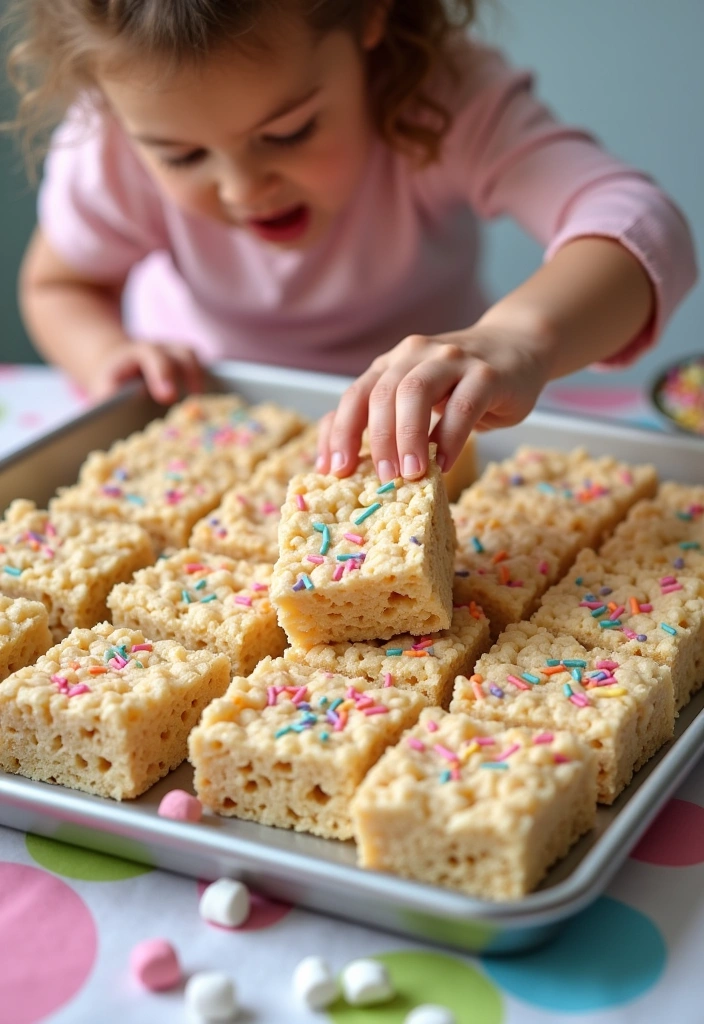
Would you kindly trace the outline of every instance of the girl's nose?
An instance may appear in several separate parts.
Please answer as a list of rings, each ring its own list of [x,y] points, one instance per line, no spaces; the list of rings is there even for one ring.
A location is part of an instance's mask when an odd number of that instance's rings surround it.
[[[231,210],[247,212],[256,211],[259,204],[264,203],[269,195],[273,196],[278,186],[278,179],[276,175],[267,169],[255,166],[245,167],[232,165],[224,170],[219,183],[219,190],[221,202]]]

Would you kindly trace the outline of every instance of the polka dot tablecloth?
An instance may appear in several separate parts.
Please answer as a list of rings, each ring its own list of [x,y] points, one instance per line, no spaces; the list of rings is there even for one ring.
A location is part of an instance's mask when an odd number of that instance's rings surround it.
[[[452,1009],[459,1024],[643,1024],[667,1019],[675,1024],[703,1024],[704,990],[701,961],[704,944],[704,763],[700,763],[636,848],[604,896],[568,923],[555,941],[532,952],[508,958],[474,957],[435,949],[366,928],[326,918],[254,895],[252,915],[244,927],[235,930],[210,926],[197,915],[202,883],[40,837],[0,828],[0,1024],[186,1024],[182,988],[162,994],[147,993],[129,976],[129,952],[140,939],[164,937],[176,947],[186,976],[200,970],[223,970],[237,982],[245,1024],[401,1024],[411,1008],[420,1003],[438,1003]],[[354,957],[375,955],[386,964],[399,995],[383,1008],[361,1009],[338,1004],[316,1015],[292,1003],[289,989],[292,970],[304,954],[323,954],[337,970]],[[82,402],[57,375],[44,369],[17,368],[0,375],[0,453],[73,414]]]

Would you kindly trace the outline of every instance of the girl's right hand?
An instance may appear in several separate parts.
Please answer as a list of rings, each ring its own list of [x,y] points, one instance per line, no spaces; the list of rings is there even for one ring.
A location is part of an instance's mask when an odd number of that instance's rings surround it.
[[[162,404],[168,404],[176,401],[183,386],[188,392],[201,392],[203,388],[203,370],[193,351],[184,345],[168,343],[164,344],[126,340],[109,350],[91,375],[90,394],[98,400],[103,400],[114,394],[127,381],[141,376],[154,400]]]

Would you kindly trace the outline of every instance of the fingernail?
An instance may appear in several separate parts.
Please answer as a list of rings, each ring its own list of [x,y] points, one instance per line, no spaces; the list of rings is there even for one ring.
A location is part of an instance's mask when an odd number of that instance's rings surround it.
[[[383,484],[395,479],[398,474],[394,465],[390,460],[381,460],[378,464],[377,471],[380,482]]]
[[[404,455],[403,464],[403,476],[408,478],[416,476],[420,473],[420,464],[417,456],[413,454]]]
[[[316,460],[315,464],[315,468],[317,471],[321,471],[324,465],[325,461],[323,456],[319,455]]]
[[[334,473],[339,471],[344,467],[346,460],[344,454],[338,451],[332,453],[331,464],[331,471]]]

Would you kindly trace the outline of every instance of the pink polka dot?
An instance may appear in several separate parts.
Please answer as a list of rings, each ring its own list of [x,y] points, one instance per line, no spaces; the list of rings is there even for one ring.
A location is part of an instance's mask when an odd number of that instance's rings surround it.
[[[679,799],[672,799],[666,806],[650,827],[632,853],[635,859],[660,866],[684,867],[704,862],[704,808],[691,802]]]
[[[250,916],[244,924],[237,928],[232,928],[212,924],[211,927],[221,927],[227,931],[236,931],[240,932],[261,930],[274,925],[286,916],[293,909],[290,904],[273,900],[254,891],[250,890],[251,908]],[[198,881],[198,897],[200,898],[209,883],[204,881]]]
[[[42,869],[0,861],[0,1003],[3,1019],[18,1024],[35,1024],[61,1008],[82,988],[93,966],[97,952],[97,931],[90,912],[82,900],[66,883]]]

